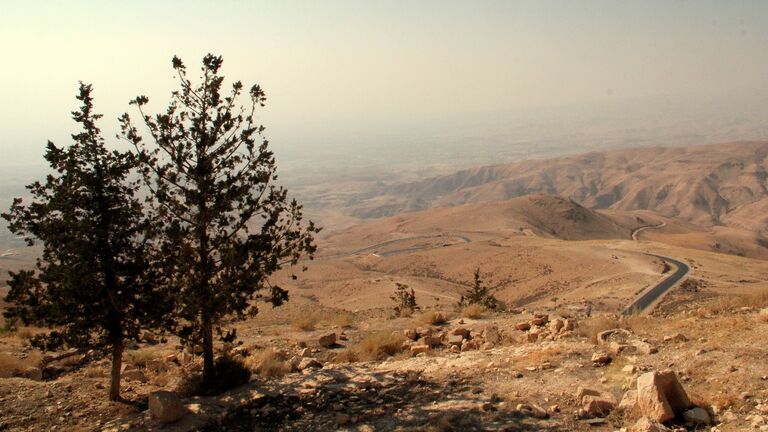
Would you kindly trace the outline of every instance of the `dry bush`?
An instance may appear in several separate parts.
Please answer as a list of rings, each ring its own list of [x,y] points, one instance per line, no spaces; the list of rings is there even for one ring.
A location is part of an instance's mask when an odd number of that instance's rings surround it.
[[[442,325],[448,321],[448,317],[445,313],[437,311],[429,311],[420,315],[419,320],[423,323],[430,325]]]
[[[202,380],[202,373],[197,371],[189,373],[183,371],[179,384],[175,391],[182,397],[203,396],[217,395],[248,382],[251,376],[251,370],[241,360],[228,356],[221,356],[215,360],[213,371],[214,373],[214,379],[207,383]]]
[[[339,313],[334,316],[333,321],[336,325],[342,328],[349,328],[353,327],[355,320],[354,314],[350,313],[342,312],[344,313]]]
[[[764,322],[768,322],[768,309],[764,309],[760,311],[759,315],[759,319]]]
[[[618,323],[619,327],[629,330],[636,334],[647,333],[649,329],[658,328],[658,323],[656,319],[647,316],[634,314],[632,315],[622,316]]]
[[[379,360],[396,354],[402,351],[402,345],[405,340],[405,336],[400,333],[394,332],[381,331],[367,336],[357,345],[356,350],[361,359],[370,360]]]
[[[281,376],[287,373],[291,372],[291,367],[282,354],[273,349],[266,349],[246,358],[245,365],[252,371],[262,377],[270,377]]]
[[[555,359],[561,357],[563,353],[562,349],[558,347],[549,347],[541,349],[536,349],[524,354],[516,359],[516,364],[519,366],[538,366],[546,362],[550,362]]]
[[[354,350],[350,349],[346,349],[337,353],[333,358],[333,363],[354,363],[360,360],[358,353]]]
[[[462,317],[472,319],[477,319],[482,318],[486,311],[485,307],[477,303],[473,303],[463,308],[461,312]]]
[[[617,328],[621,325],[617,317],[609,315],[595,315],[579,322],[578,329],[578,333],[582,336],[586,337],[597,344],[597,335],[603,331]]]
[[[158,354],[156,351],[148,350],[132,350],[130,351],[126,351],[124,358],[126,363],[138,367],[142,368],[146,368],[148,363],[158,359]]]
[[[292,325],[297,329],[304,331],[311,331],[315,329],[317,325],[320,321],[320,318],[315,314],[310,314],[306,315],[303,315],[293,320]]]

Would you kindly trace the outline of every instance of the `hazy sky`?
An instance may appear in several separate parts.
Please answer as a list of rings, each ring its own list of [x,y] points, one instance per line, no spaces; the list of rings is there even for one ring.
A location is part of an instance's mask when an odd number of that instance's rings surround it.
[[[107,116],[102,127],[110,136],[117,132],[116,116],[128,109],[127,101],[137,94],[149,95],[154,110],[162,109],[174,84],[169,60],[176,53],[192,69],[207,51],[224,55],[224,74],[248,84],[259,82],[268,93],[268,105],[261,115],[275,146],[328,146],[337,140],[386,133],[443,118],[476,118],[487,113],[522,112],[541,107],[600,106],[613,100],[702,98],[713,100],[768,96],[768,1],[676,0],[532,1],[286,1],[64,1],[0,0],[0,46],[3,56],[0,79],[0,149],[2,164],[37,161],[47,138],[63,144],[74,127],[68,114],[76,106],[75,95],[78,79],[95,84],[96,109]]]

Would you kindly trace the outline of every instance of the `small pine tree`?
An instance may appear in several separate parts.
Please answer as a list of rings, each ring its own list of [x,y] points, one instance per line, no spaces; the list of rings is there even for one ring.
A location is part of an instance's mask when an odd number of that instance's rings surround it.
[[[408,285],[400,283],[396,283],[396,289],[394,294],[389,298],[395,303],[394,310],[394,314],[399,317],[411,315],[414,312],[420,309],[416,301],[415,292],[411,287],[410,292]]]
[[[304,224],[302,206],[288,198],[287,190],[277,184],[276,160],[263,135],[264,127],[255,122],[255,109],[265,105],[265,92],[256,84],[249,89],[246,107],[238,103],[244,89],[241,82],[234,82],[228,92],[223,87],[224,77],[218,73],[223,63],[222,57],[209,54],[204,56],[200,84],[192,83],[181,60],[174,56],[172,64],[180,84],[166,110],[152,117],[144,112],[149,99],[145,96],[136,97],[130,104],[137,106],[144,126],[149,130],[152,143],[147,145],[127,113],[121,117],[123,137],[134,145],[140,158],[144,180],[150,191],[152,211],[161,231],[160,246],[164,260],[161,267],[177,297],[175,316],[184,324],[176,333],[189,344],[201,344],[203,349],[203,382],[210,383],[216,378],[213,355],[213,332],[223,333],[221,326],[225,318],[242,319],[258,312],[253,300],[264,300],[277,307],[289,298],[287,291],[270,283],[270,276],[287,265],[294,266],[306,255],[311,259],[316,249],[313,235],[319,231],[312,222]]]
[[[492,293],[492,289],[484,285],[481,276],[479,266],[474,273],[474,280],[472,288],[462,295],[458,303],[458,307],[465,307],[474,304],[481,305],[489,309],[496,309],[501,304]]]
[[[157,277],[148,261],[152,253],[147,243],[149,224],[143,215],[142,205],[136,196],[138,185],[127,180],[137,162],[133,154],[107,150],[96,121],[102,116],[92,112],[91,86],[81,83],[77,99],[83,103],[80,110],[72,113],[75,121],[82,125],[83,131],[72,136],[75,143],[65,149],[48,142],[45,157],[54,172],[47,176],[45,183],[35,182],[27,187],[32,195],[32,202],[25,206],[21,198],[15,198],[9,213],[2,214],[14,234],[24,236],[30,247],[37,240],[43,243],[42,257],[36,260],[36,270],[11,272],[10,291],[5,300],[13,305],[4,314],[7,319],[47,327],[53,330],[32,339],[34,346],[49,350],[64,346],[86,349],[110,349],[112,354],[111,380],[109,398],[114,401],[120,399],[120,371],[125,339],[139,339],[140,328],[156,328],[164,323],[170,301],[163,294]]]

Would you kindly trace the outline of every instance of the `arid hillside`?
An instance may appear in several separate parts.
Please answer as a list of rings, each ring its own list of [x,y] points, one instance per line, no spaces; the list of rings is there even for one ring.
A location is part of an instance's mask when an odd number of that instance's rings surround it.
[[[618,210],[652,210],[664,216],[677,218],[704,227],[722,225],[764,233],[768,232],[768,190],[766,186],[767,142],[739,142],[726,144],[667,148],[642,148],[589,153],[553,159],[527,161],[469,169],[417,182],[383,185],[351,202],[353,215],[364,218],[379,217],[407,211],[477,202],[496,201],[537,193],[557,195],[574,200],[587,208]]]

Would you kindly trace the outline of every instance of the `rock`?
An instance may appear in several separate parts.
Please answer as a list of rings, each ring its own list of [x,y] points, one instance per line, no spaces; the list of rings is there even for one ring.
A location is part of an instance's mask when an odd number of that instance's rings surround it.
[[[648,355],[657,353],[658,349],[654,346],[647,342],[636,340],[638,341],[633,341],[632,345],[636,348],[638,352]]]
[[[450,352],[455,353],[459,353],[460,351],[460,347],[457,345],[451,345],[449,349]]]
[[[557,318],[550,322],[549,326],[553,333],[559,333],[564,326],[564,321],[561,319]]]
[[[592,363],[597,366],[602,366],[607,364],[611,362],[612,358],[611,358],[610,354],[603,352],[598,352],[594,353],[591,359]]]
[[[564,322],[564,326],[562,330],[563,332],[567,331],[571,331],[575,330],[575,323],[573,320],[569,319],[565,319]]]
[[[21,377],[36,381],[41,381],[43,378],[43,372],[41,368],[35,367],[29,367],[22,371],[20,375]]]
[[[489,342],[485,342],[481,347],[482,350],[488,350],[493,349],[495,345],[493,343]]]
[[[430,348],[428,345],[414,345],[410,347],[410,351],[412,355],[415,355],[428,352]]]
[[[649,419],[645,417],[638,420],[629,430],[629,432],[670,432],[670,429],[664,426],[660,423]]]
[[[534,317],[532,321],[540,322],[542,324],[535,324],[538,325],[543,325],[548,323],[549,321],[549,315],[545,314],[534,314]]]
[[[296,347],[299,348],[305,348],[307,347],[307,343],[304,341],[300,341],[296,343]]]
[[[433,347],[441,345],[442,341],[439,337],[430,335],[426,335],[421,338],[420,341],[423,345],[426,345],[430,347]]]
[[[685,391],[679,382],[676,375],[673,371],[665,371],[663,372],[649,372],[638,377],[637,382],[637,405],[642,415],[659,422],[665,422],[674,418],[676,414],[693,407]]]
[[[625,365],[622,369],[622,371],[628,374],[633,374],[636,372],[637,368],[635,365],[630,365]]]
[[[342,413],[336,413],[335,417],[335,421],[337,425],[344,425],[348,424],[351,420],[350,416],[346,414]]]
[[[537,341],[539,337],[539,334],[537,333],[527,333],[525,336],[525,341],[532,343]]]
[[[408,329],[404,330],[404,336],[408,339],[415,341],[418,339],[418,333],[416,329]]]
[[[466,340],[466,339],[462,342],[461,347],[461,351],[464,352],[473,350],[477,350],[478,348],[477,342],[473,340]]]
[[[612,341],[620,343],[625,343],[631,337],[631,333],[627,330],[619,328],[615,328],[598,333],[597,337],[597,341],[599,345],[607,345],[609,341]]]
[[[334,333],[330,333],[319,337],[318,341],[319,345],[326,348],[329,348],[334,346],[336,342],[336,334]]]
[[[158,391],[150,394],[148,402],[150,414],[153,419],[161,423],[169,423],[174,422],[182,418],[186,414],[186,409],[180,398],[174,392],[164,391]]]
[[[673,335],[668,335],[663,338],[664,342],[686,342],[688,339],[684,335],[680,333],[677,333]]]
[[[323,364],[317,360],[313,358],[302,358],[296,367],[300,371],[307,369],[322,368]]]
[[[591,417],[605,417],[616,407],[615,401],[611,398],[604,396],[585,395],[582,399],[582,409]]]
[[[700,407],[696,407],[683,412],[683,417],[688,425],[710,425],[712,421],[711,417],[707,411]]]
[[[172,354],[167,355],[165,358],[166,363],[179,363],[179,360],[177,355],[172,353]]]
[[[145,330],[141,332],[140,339],[144,342],[153,345],[158,343],[157,339],[153,333],[147,330]]]
[[[482,333],[482,337],[485,343],[497,344],[501,342],[501,334],[498,327],[490,325],[485,327]]]
[[[579,386],[577,389],[576,398],[581,404],[583,397],[588,396],[600,396],[601,392],[597,390],[589,388],[587,388]]]
[[[622,411],[629,411],[633,410],[636,406],[637,402],[637,390],[628,390],[624,395],[621,400],[619,404],[618,409]]]
[[[549,416],[548,412],[543,408],[537,405],[533,404],[531,406],[531,413],[534,417],[542,419],[548,418]]]
[[[312,355],[311,349],[307,348],[303,348],[298,352],[298,356],[302,358],[309,357]]]
[[[128,381],[135,381],[139,382],[144,383],[148,382],[148,378],[142,371],[135,369],[127,370],[122,373],[122,378]]]
[[[453,346],[459,346],[459,348],[464,340],[464,337],[461,335],[450,335],[447,341],[448,345]]]
[[[458,328],[453,329],[450,334],[453,335],[459,335],[466,339],[470,338],[470,330],[462,327],[458,327]]]
[[[521,322],[517,324],[516,323],[515,327],[517,330],[524,331],[528,331],[531,327],[531,325],[527,322]]]

